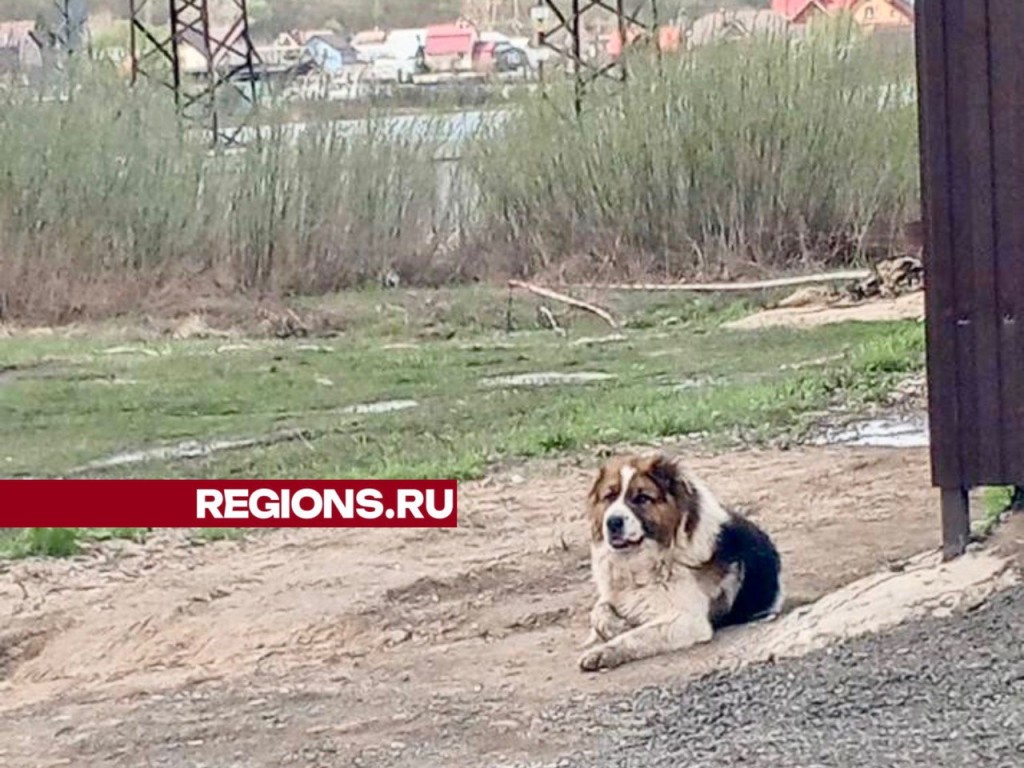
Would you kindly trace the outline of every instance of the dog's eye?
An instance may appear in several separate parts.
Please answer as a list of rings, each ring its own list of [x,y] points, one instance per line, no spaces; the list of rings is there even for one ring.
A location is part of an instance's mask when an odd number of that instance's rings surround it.
[[[607,502],[613,502],[618,496],[620,492],[616,489],[611,489],[604,495],[603,500]]]
[[[640,492],[634,499],[634,503],[641,505],[645,505],[653,502],[653,498],[646,494]]]

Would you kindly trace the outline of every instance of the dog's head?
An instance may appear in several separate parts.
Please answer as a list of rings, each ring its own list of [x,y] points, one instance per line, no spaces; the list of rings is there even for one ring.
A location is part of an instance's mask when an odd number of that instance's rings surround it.
[[[663,548],[671,547],[681,535],[688,536],[696,525],[699,499],[698,492],[677,459],[664,453],[647,455],[619,456],[609,459],[601,469],[589,495],[589,515],[595,544],[605,544],[616,552],[626,553],[648,546]]]

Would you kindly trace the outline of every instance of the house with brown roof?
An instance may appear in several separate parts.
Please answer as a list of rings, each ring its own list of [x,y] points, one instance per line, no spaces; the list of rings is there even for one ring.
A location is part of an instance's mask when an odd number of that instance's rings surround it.
[[[906,0],[860,0],[852,5],[850,9],[854,18],[861,26],[872,29],[885,28],[912,27],[914,23],[914,8],[913,3]]]
[[[914,5],[912,0],[772,0],[772,11],[787,19],[791,24],[805,24],[817,17],[834,15],[841,12],[849,12],[858,24],[866,29],[911,27],[914,22]]]

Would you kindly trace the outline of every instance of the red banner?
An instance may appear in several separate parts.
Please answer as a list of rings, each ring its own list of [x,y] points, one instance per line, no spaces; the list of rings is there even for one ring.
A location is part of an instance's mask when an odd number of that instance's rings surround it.
[[[162,528],[203,527],[365,527],[452,528],[457,527],[457,483],[453,480],[413,481],[381,480],[377,481],[219,480],[0,480],[0,527],[141,527]]]

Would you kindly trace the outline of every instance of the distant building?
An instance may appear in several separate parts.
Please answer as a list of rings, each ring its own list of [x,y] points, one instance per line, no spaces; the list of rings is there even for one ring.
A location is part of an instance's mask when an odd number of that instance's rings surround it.
[[[295,47],[302,48],[313,38],[317,36],[334,34],[334,30],[330,29],[321,29],[303,30],[296,29],[280,33],[275,40],[275,45],[283,47]]]
[[[700,46],[724,40],[744,38],[754,36],[786,35],[790,27],[790,23],[786,18],[771,10],[761,9],[737,9],[713,12],[697,19],[688,31],[688,45],[693,46]]]
[[[410,28],[389,30],[382,46],[372,60],[372,75],[375,80],[383,82],[410,82],[423,65],[425,53],[426,28]]]
[[[465,71],[472,69],[474,49],[479,40],[479,34],[475,26],[467,21],[461,20],[454,23],[432,25],[427,27],[424,51],[425,64],[431,71],[440,72]]]
[[[352,47],[356,50],[363,61],[371,62],[378,58],[386,53],[386,42],[389,34],[381,29],[375,28],[370,30],[364,30],[355,34],[350,41]]]
[[[857,23],[868,29],[910,27],[914,24],[914,3],[910,0],[772,0],[772,10],[794,24],[805,24],[817,17],[829,16],[841,12],[849,12]]]
[[[854,18],[861,26],[872,29],[887,28],[912,27],[914,23],[914,8],[913,3],[906,0],[861,0],[852,6],[851,10]]]
[[[305,49],[308,56],[324,71],[329,74],[337,75],[360,64],[360,57],[358,51],[343,37],[334,33],[316,34],[306,42]]]
[[[427,33],[426,28],[407,28],[390,30],[384,45],[385,55],[396,60],[413,60],[425,54],[425,48]]]
[[[43,52],[39,42],[34,34],[36,26],[35,21],[11,21],[9,22],[0,22],[0,74],[23,72],[41,67],[43,62]]]
[[[237,52],[245,50],[245,46],[240,44],[243,32],[240,24],[233,27],[210,28],[210,37],[214,44],[212,55],[214,66],[218,69],[243,64],[243,57]],[[183,30],[178,48],[179,61],[182,72],[193,75],[200,75],[208,70],[208,57],[205,38],[197,29],[189,27]]]

